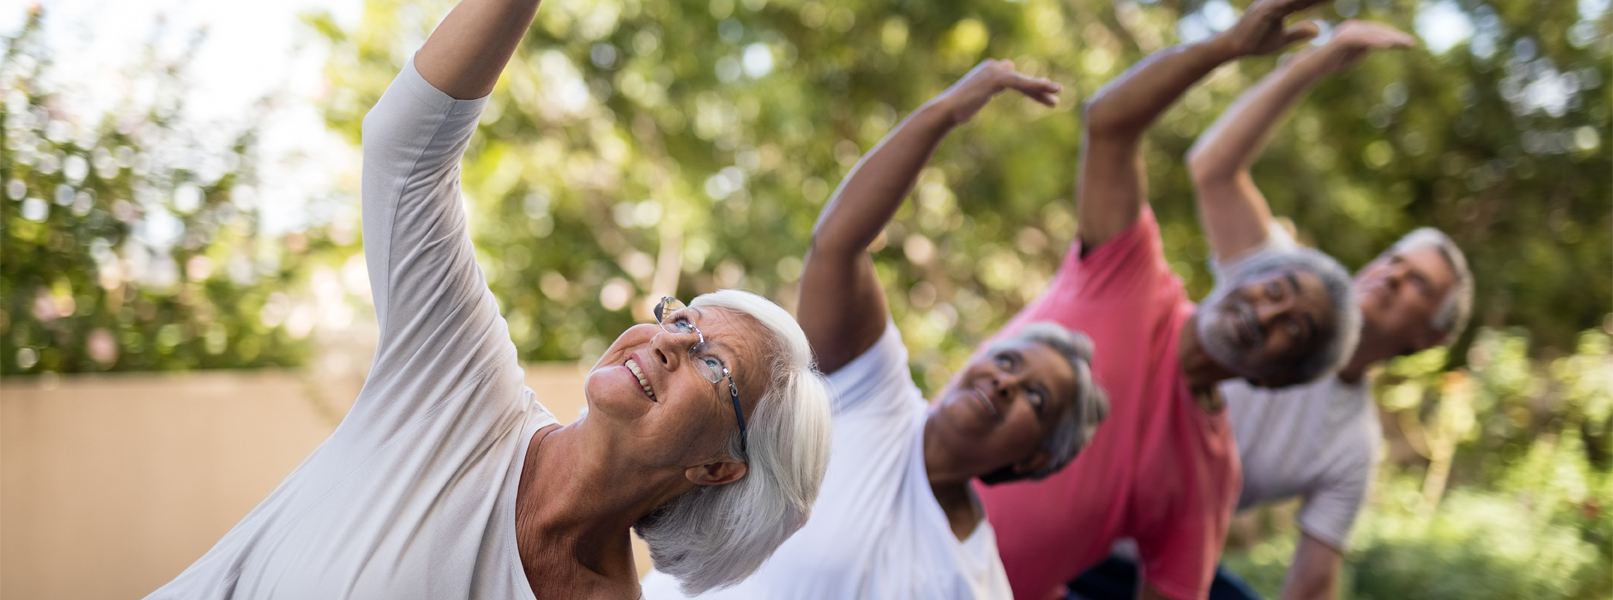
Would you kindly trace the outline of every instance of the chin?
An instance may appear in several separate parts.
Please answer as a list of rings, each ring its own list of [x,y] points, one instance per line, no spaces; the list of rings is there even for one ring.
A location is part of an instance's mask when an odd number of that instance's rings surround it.
[[[1201,349],[1215,363],[1242,378],[1253,381],[1262,376],[1262,372],[1242,359],[1250,352],[1238,347],[1229,323],[1220,319],[1213,319],[1209,321],[1201,321],[1197,332]]]
[[[637,387],[637,381],[633,378],[631,390],[622,384],[620,375],[612,372],[616,365],[598,366],[588,374],[584,384],[585,405],[589,411],[624,419],[634,419],[648,411],[652,404]],[[622,372],[628,372],[623,367]]]

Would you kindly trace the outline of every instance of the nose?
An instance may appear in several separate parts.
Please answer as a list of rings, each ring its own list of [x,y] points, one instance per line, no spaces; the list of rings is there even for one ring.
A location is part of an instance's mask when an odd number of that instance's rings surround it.
[[[1408,275],[1408,268],[1402,264],[1391,264],[1384,279],[1385,286],[1392,292],[1397,291]]]
[[[1256,304],[1255,309],[1257,319],[1263,329],[1269,329],[1280,318],[1294,308],[1298,300],[1298,295],[1290,294],[1276,300],[1267,300]]]
[[[1000,399],[1011,400],[1022,383],[1022,375],[1015,373],[1000,373],[991,379],[994,386],[994,392]]]
[[[688,353],[694,344],[698,343],[698,335],[694,333],[676,333],[657,327],[657,333],[651,338],[651,347],[656,357],[666,369],[671,370],[676,369],[679,363]]]

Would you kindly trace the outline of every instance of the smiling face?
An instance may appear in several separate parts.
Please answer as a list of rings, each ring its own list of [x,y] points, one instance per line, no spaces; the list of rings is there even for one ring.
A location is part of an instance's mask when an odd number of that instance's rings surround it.
[[[1289,269],[1253,276],[1237,287],[1216,292],[1202,304],[1196,312],[1198,340],[1214,360],[1229,370],[1252,381],[1275,385],[1287,383],[1281,368],[1317,351],[1332,337],[1335,320],[1327,291],[1320,277],[1312,273]]]
[[[671,333],[654,324],[641,324],[628,329],[609,347],[584,382],[590,419],[601,418],[612,428],[620,428],[634,455],[643,457],[653,466],[691,466],[726,456],[728,441],[737,433],[738,424],[730,397],[727,379],[712,384],[697,369],[688,349],[700,341],[695,333]],[[706,355],[723,361],[734,375],[742,406],[747,418],[754,414],[756,403],[762,396],[768,366],[760,340],[768,339],[763,327],[749,318],[721,308],[687,308],[671,316],[693,322],[706,337]]]
[[[1041,343],[1024,340],[999,346],[990,353],[974,359],[943,392],[932,408],[931,418],[945,446],[980,476],[1007,465],[1021,466],[1021,472],[1035,471],[1048,458],[1042,447],[1044,440],[1053,433],[1064,413],[1070,410],[1077,392],[1076,375],[1069,362],[1055,350]]]
[[[1425,244],[1387,254],[1362,268],[1354,280],[1353,291],[1361,308],[1363,320],[1363,338],[1378,340],[1400,354],[1426,349],[1442,341],[1444,332],[1434,330],[1433,319],[1456,283],[1456,278],[1449,264],[1433,244]]]

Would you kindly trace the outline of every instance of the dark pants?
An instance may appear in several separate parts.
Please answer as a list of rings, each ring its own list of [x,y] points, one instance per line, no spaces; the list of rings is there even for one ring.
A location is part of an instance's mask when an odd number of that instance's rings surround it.
[[[1112,556],[1087,571],[1068,584],[1069,590],[1066,600],[1132,600],[1137,597],[1139,580],[1137,565],[1128,559]],[[1208,600],[1262,600],[1261,596],[1257,593],[1238,575],[1218,566],[1208,596]]]

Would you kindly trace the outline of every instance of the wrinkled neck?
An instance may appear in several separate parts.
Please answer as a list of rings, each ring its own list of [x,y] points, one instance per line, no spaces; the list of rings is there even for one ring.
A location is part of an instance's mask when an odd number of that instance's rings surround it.
[[[678,468],[645,468],[628,459],[632,454],[603,432],[589,428],[585,419],[566,427],[538,432],[529,445],[517,495],[516,523],[517,537],[523,561],[530,571],[533,562],[572,562],[604,576],[620,576],[623,565],[632,570],[630,530],[637,521],[694,487]]]

